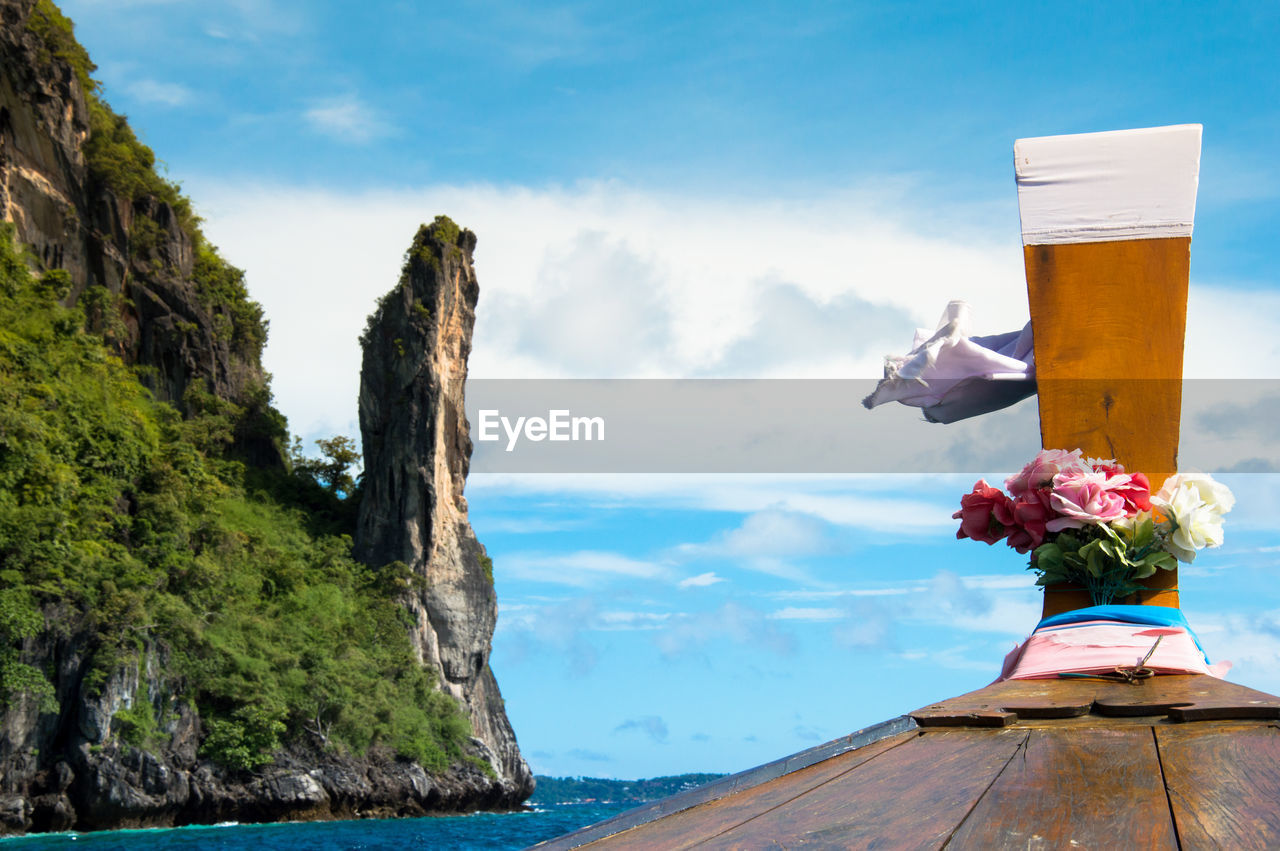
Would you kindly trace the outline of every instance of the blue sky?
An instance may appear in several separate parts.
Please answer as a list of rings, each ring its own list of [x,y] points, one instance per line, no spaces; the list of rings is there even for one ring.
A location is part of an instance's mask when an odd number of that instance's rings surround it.
[[[1027,317],[1010,149],[1016,137],[1192,122],[1205,124],[1187,345],[1189,376],[1280,377],[1280,278],[1275,271],[1280,185],[1273,145],[1280,127],[1280,11],[1262,4],[1216,4],[372,3],[69,0],[63,5],[98,65],[106,95],[191,193],[214,241],[241,267],[272,322],[267,360],[280,406],[304,438],[356,433],[357,335],[376,297],[391,286],[417,223],[444,212],[477,232],[481,290],[471,374],[488,378],[686,376],[873,377],[884,353],[906,349],[915,326],[931,326],[950,297],[972,301],[981,332],[1013,330]],[[473,525],[493,557],[502,612],[492,660],[522,747],[538,772],[626,777],[745,768],[990,681],[1004,652],[1033,627],[1039,604],[1017,555],[954,539],[950,511],[972,480],[944,477],[482,477],[467,486]],[[1231,477],[1241,498],[1224,546],[1183,572],[1184,605],[1212,656],[1236,661],[1235,681],[1280,691],[1280,606],[1276,476]],[[1034,402],[987,426],[991,440],[1034,438]],[[907,423],[908,411],[869,414]]]

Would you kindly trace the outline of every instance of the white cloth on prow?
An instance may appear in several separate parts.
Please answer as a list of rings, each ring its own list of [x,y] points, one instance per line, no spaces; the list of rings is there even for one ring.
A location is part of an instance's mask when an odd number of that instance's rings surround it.
[[[1033,341],[1030,322],[1020,331],[984,336],[970,336],[972,309],[965,301],[955,300],[948,304],[936,330],[917,329],[912,350],[902,357],[886,356],[883,378],[863,403],[868,409],[892,400],[923,409],[925,419],[931,422],[949,423],[1007,407],[1035,393]]]
[[[1202,126],[1194,124],[1019,139],[1015,143],[1015,170],[1024,245],[1074,243],[1192,236],[1198,184]]]

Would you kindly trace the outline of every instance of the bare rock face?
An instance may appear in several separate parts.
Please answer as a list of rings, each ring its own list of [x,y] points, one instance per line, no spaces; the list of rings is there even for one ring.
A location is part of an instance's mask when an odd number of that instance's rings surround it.
[[[193,278],[197,250],[175,207],[151,197],[124,198],[91,169],[85,152],[91,129],[91,103],[71,64],[51,51],[50,45],[31,29],[36,0],[0,0],[0,221],[13,224],[17,239],[30,247],[41,267],[66,270],[71,284],[65,304],[84,303],[92,321],[114,342],[124,362],[150,367],[143,379],[157,397],[181,407],[191,381],[202,378],[213,395],[242,405],[264,381],[259,350],[237,345],[219,309],[201,298]],[[248,451],[262,456],[263,447],[251,446]]]
[[[419,230],[410,248],[400,283],[381,300],[365,334],[359,406],[365,468],[355,555],[376,568],[399,560],[423,581],[407,593],[407,606],[417,625],[411,635],[421,660],[441,671],[441,687],[467,706],[476,737],[491,754],[491,762],[515,804],[533,792],[532,776],[519,751],[488,661],[497,611],[491,564],[470,526],[463,491],[472,449],[463,397],[478,290],[472,259],[477,237],[443,216]]]
[[[304,747],[278,753],[273,764],[251,773],[228,770],[196,756],[200,720],[186,703],[173,703],[162,673],[166,660],[149,646],[136,663],[117,669],[97,694],[86,693],[77,674],[85,665],[84,646],[72,639],[45,637],[56,645],[40,648],[63,669],[59,688],[76,690],[61,701],[69,717],[61,733],[21,722],[36,719],[35,706],[11,707],[0,723],[0,836],[33,832],[151,827],[227,821],[255,822],[418,816],[510,807],[508,786],[494,779],[472,762],[461,762],[442,775],[429,775],[416,763],[394,758],[384,752],[360,757]],[[111,717],[139,699],[149,700],[157,717],[168,707],[161,729],[166,744],[153,752],[123,743]],[[55,759],[35,759],[33,744]],[[485,758],[487,749],[473,746],[468,755]]]

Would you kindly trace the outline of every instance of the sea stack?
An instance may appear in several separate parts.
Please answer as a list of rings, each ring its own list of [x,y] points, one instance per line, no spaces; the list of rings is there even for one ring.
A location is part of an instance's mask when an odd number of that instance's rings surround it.
[[[488,661],[497,611],[491,563],[470,526],[463,492],[472,448],[464,406],[464,388],[479,289],[472,260],[476,235],[442,216],[420,227],[407,253],[399,283],[381,298],[364,334],[359,411],[365,462],[355,556],[375,568],[401,561],[416,579],[405,592],[405,603],[413,619],[412,640],[421,660],[441,672],[441,688],[466,706],[476,739],[489,751],[489,761],[503,784],[508,804],[517,804],[533,792],[533,776],[520,754]]]

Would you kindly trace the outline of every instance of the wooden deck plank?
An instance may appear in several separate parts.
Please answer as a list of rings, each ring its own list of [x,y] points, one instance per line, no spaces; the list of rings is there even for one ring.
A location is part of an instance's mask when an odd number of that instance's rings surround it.
[[[1233,849],[1280,848],[1280,736],[1280,730],[1273,725],[1189,724],[1156,728],[1156,736],[1168,792],[1183,849],[1229,848]]]
[[[1206,675],[1156,676],[1133,688],[1120,684],[1105,684],[1095,700],[1095,712],[1106,715],[1167,714],[1172,721],[1267,719],[1280,719],[1280,698],[1237,684]]]
[[[1133,684],[1081,678],[1017,680],[996,683],[971,693],[930,705],[910,714],[922,727],[971,726],[1009,726],[1023,719],[1070,718],[1091,713],[1111,717],[1167,716],[1173,721],[1266,719],[1280,719],[1280,698],[1207,675],[1159,675]]]
[[[853,732],[824,743],[668,797],[645,804],[569,833],[539,843],[534,847],[543,851],[568,851],[699,806],[733,796],[841,755],[865,748],[886,739],[917,730],[916,722],[904,715]]]
[[[856,848],[888,847],[903,848],[939,848],[1027,739],[1027,732],[1010,730],[964,731],[928,732],[772,810],[696,846],[701,849],[805,847]]]
[[[1090,712],[1098,686],[1107,684],[1083,679],[1041,679],[1037,680],[1011,680],[992,684],[976,691],[932,704],[910,714],[923,727],[950,726],[1001,726],[986,719],[1014,715],[1003,720],[1006,725],[1021,717],[1046,718],[1076,717]]]
[[[583,847],[595,849],[684,849],[724,832],[750,819],[774,809],[819,786],[852,771],[868,761],[920,735],[913,730],[840,755],[731,796],[703,804],[667,817],[597,841]]]
[[[1033,848],[1112,848],[1177,849],[1177,841],[1160,772],[1160,766],[1150,726],[1080,730],[1038,729],[1031,731],[1024,753],[1014,758],[960,826],[946,849]]]

